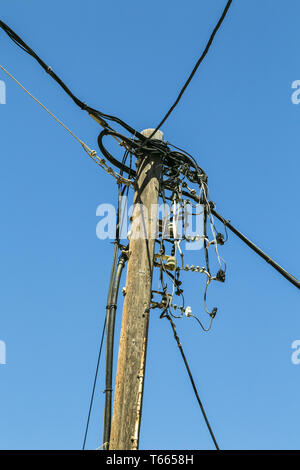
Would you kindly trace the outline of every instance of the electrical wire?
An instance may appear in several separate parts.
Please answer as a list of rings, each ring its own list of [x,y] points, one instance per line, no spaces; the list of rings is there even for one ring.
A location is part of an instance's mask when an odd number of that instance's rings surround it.
[[[111,426],[112,395],[113,390],[112,385],[113,359],[114,335],[117,304],[118,295],[121,276],[127,257],[122,253],[119,260],[112,285],[109,298],[109,302],[107,306],[107,329],[106,352],[106,377],[105,400],[104,414],[103,437],[103,446],[104,450],[108,450],[109,446]]]
[[[157,126],[151,135],[148,139],[151,139],[155,133],[159,130],[166,121],[172,112],[178,104],[183,94],[187,88],[199,67],[202,62],[206,56],[212,44],[216,34],[218,31],[224,20],[231,5],[232,1],[233,0],[229,0],[226,5],[224,10],[209,39],[203,52],[198,60],[195,65],[191,73],[182,88],[174,103],[171,107]]]
[[[1,20],[0,21],[0,28],[24,51],[34,58],[39,64],[60,86],[71,98],[76,105],[80,107],[80,109],[87,111],[91,117],[97,121],[106,131],[110,130],[113,137],[116,138],[117,134],[105,120],[106,119],[114,122],[122,126],[126,130],[136,137],[139,141],[137,145],[132,139],[131,146],[135,147],[137,153],[137,147],[143,147],[143,151],[162,152],[162,146],[167,144],[151,138],[154,134],[151,137],[147,138],[122,120],[114,116],[103,113],[96,109],[90,107],[85,103],[76,97],[66,84],[61,79],[36,53],[20,36]],[[15,79],[11,76],[16,82],[20,86],[42,106],[44,106],[37,100]],[[173,151],[173,160],[176,156],[182,159],[182,153],[180,154]],[[219,25],[217,25],[209,43],[212,42],[213,38],[217,31]],[[117,165],[118,161],[112,158],[113,163]],[[104,134],[100,135],[98,141],[102,139]],[[125,142],[125,137],[122,135],[122,141]],[[195,167],[200,169],[194,160]],[[210,43],[207,47],[207,51],[210,47]],[[192,72],[190,79],[195,72]],[[203,59],[207,52],[203,55]],[[45,107],[44,108],[51,114]]]
[[[168,174],[168,180],[164,181],[165,188],[172,191],[172,197],[179,194],[177,190],[180,186],[180,195],[187,195],[200,203],[202,196],[195,197],[195,189],[191,190],[183,180],[186,178],[191,182],[199,184],[200,192],[203,196],[204,210],[204,247],[206,262],[206,270],[207,280],[205,289],[204,300],[206,312],[211,316],[209,328],[205,328],[199,318],[192,314],[188,315],[196,319],[204,331],[209,331],[217,308],[210,312],[206,308],[206,290],[212,280],[225,281],[225,271],[220,270],[215,277],[210,274],[208,251],[209,245],[214,245],[219,263],[224,260],[218,254],[218,246],[212,214],[218,219],[254,251],[266,261],[291,283],[300,289],[300,282],[279,265],[214,210],[207,198],[207,177],[194,158],[186,152],[173,145],[178,151],[171,151],[168,143],[152,139],[156,132],[161,128],[180,101],[184,93],[207,54],[219,29],[224,21],[233,0],[229,0],[202,53],[172,106],[152,133],[150,137],[146,138],[128,124],[115,116],[109,115],[91,107],[76,97],[73,93],[55,72],[10,28],[0,19],[0,26],[13,42],[36,60],[39,64],[60,86],[80,109],[84,110],[104,128],[98,138],[99,147],[110,162],[121,170],[121,175],[106,165],[105,160],[99,158],[94,150],[92,150],[55,116],[5,69],[0,65],[1,69],[7,74],[30,96],[41,106],[80,143],[89,156],[93,159],[118,181],[119,187],[123,184],[127,186],[127,193],[133,181],[123,178],[123,172],[128,173],[129,178],[136,177],[136,172],[126,165],[126,159],[128,154],[138,157],[156,154],[160,156]],[[114,258],[110,282],[105,320],[102,333],[83,444],[83,450],[85,448],[100,363],[105,330],[107,330],[106,395],[104,422],[103,448],[108,449],[111,421],[112,379],[114,326],[119,284],[126,257],[122,254],[116,269],[116,256],[119,246],[119,239],[115,246]],[[176,331],[176,327],[171,317],[182,318],[171,313],[171,301],[177,288],[176,295],[181,295],[184,301],[183,292],[179,287],[179,269],[174,277],[166,268],[161,260],[160,271],[161,283],[167,306],[162,315],[170,321],[176,341],[181,353],[197,400],[216,449],[220,450],[201,401],[191,372]],[[121,163],[107,151],[102,142],[103,137],[108,135],[116,139],[126,150]],[[175,218],[177,199],[174,199],[173,224],[174,241],[171,256],[176,259],[177,248],[182,255],[177,238]],[[108,124],[107,120],[115,122],[133,135],[132,140],[117,132]],[[163,279],[163,274],[167,274],[172,282],[172,294],[167,294],[167,287]],[[209,220],[214,240],[209,243],[206,230],[207,219]],[[161,239],[161,250],[165,248]],[[187,188],[188,192],[182,191],[182,187]],[[177,189],[172,180],[176,180]]]
[[[111,426],[112,404],[112,396],[113,390],[112,385],[114,346],[115,322],[116,315],[118,294],[121,277],[127,258],[123,250],[121,254],[117,266],[117,254],[120,248],[122,248],[120,244],[120,237],[123,227],[125,211],[121,204],[122,198],[126,190],[126,198],[128,198],[129,186],[118,184],[118,202],[117,207],[116,230],[115,251],[114,249],[113,265],[110,282],[107,303],[107,324],[106,347],[106,376],[105,381],[106,385],[105,394],[104,417],[103,422],[103,447],[104,451],[109,449]],[[127,149],[124,154],[122,162],[125,164],[128,157],[129,152]],[[130,154],[130,169],[132,164],[132,159]],[[121,175],[123,175],[123,171],[121,169]]]
[[[118,205],[116,235],[116,239],[114,243],[114,252],[107,298],[107,304],[106,311],[103,334],[102,335],[95,376],[89,410],[85,433],[83,447],[84,451],[87,436],[90,418],[94,396],[103,342],[105,327],[107,331],[106,350],[106,366],[105,379],[106,383],[105,396],[104,423],[103,428],[103,448],[108,448],[109,441],[111,414],[111,395],[107,394],[108,390],[111,390],[112,386],[112,375],[113,353],[114,327],[114,320],[119,284],[121,275],[125,262],[120,260],[117,268],[117,262],[120,243],[119,236],[119,203]]]
[[[182,357],[187,371],[194,391],[197,400],[203,416],[209,432],[214,444],[216,448],[216,450],[220,450],[216,439],[215,436],[208,419],[203,405],[199,396],[199,394],[192,375],[190,368],[183,350],[182,345],[178,336],[176,329],[176,327],[171,317],[167,314],[164,317],[168,319],[171,325],[174,335],[174,337],[176,341]]]
[[[79,108],[88,112],[93,117],[105,128],[111,128],[106,120],[112,121],[120,125],[129,132],[136,135],[145,145],[163,125],[179,102],[182,96],[208,52],[213,42],[215,36],[223,22],[231,5],[232,0],[229,0],[220,18],[213,31],[203,52],[198,60],[184,85],[174,103],[153,132],[150,137],[146,138],[134,129],[128,124],[119,118],[102,112],[94,108],[90,107],[85,103],[75,96],[68,86],[63,81],[38,55],[20,36],[5,23],[0,19],[0,26],[3,30],[17,46],[34,58],[39,64],[60,86],[69,96]]]
[[[92,391],[89,408],[85,431],[83,443],[82,450],[85,450],[86,443],[89,427],[91,414],[94,398],[95,391],[98,375],[99,368],[102,352],[103,342],[105,333],[106,325],[106,318],[105,316],[104,323],[102,333],[99,350],[96,368],[93,385]]]
[[[299,289],[300,289],[300,283],[294,276],[289,273],[277,263],[273,259],[257,246],[238,230],[227,220],[225,219],[213,209],[212,210],[213,215],[221,221],[222,221],[225,226],[230,230],[248,246],[276,270],[291,283]]]
[[[100,111],[89,106],[74,95],[72,91],[69,88],[58,75],[54,72],[50,66],[46,64],[26,42],[14,31],[6,24],[0,19],[0,28],[9,36],[12,41],[24,51],[34,58],[39,64],[59,85],[68,95],[79,108],[86,111],[97,120],[100,125],[106,128],[110,128],[110,125],[106,121],[106,119],[115,122],[120,125],[125,129],[132,134],[136,134],[141,141],[147,139],[128,124],[122,120],[114,116],[103,113]]]
[[[209,200],[209,206],[211,206],[210,213],[223,223],[224,227],[229,229],[233,233],[250,248],[269,264],[286,279],[300,290],[300,281],[287,271],[283,268],[273,259],[256,245],[235,227],[231,223],[230,221],[226,219],[215,210],[215,206],[213,202]],[[182,194],[187,195],[197,203],[201,203],[200,198],[194,194],[182,191]]]

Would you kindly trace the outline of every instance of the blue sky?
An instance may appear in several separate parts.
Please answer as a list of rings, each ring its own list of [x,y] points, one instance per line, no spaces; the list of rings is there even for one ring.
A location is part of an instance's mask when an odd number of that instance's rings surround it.
[[[0,266],[0,339],[7,345],[7,365],[0,365],[0,449],[81,449],[104,312],[113,247],[109,240],[102,241],[96,238],[96,209],[99,204],[117,201],[114,181],[89,160],[78,144],[1,71],[0,78],[6,82],[7,103],[0,106],[1,167],[0,178],[1,223]],[[288,270],[299,277],[298,245],[300,224],[298,213],[300,107],[291,103],[292,82],[300,78],[298,45],[300,5],[297,0],[244,0],[235,1],[208,55],[177,108],[163,127],[166,139],[192,153],[208,174],[211,198],[219,211]],[[139,130],[155,126],[173,102],[204,46],[225,4],[225,0],[154,1],[150,3],[135,0],[107,2],[96,1],[50,2],[10,0],[1,2],[1,18],[27,41],[82,100],[106,113],[119,116]],[[230,233],[229,241],[221,250],[227,264],[227,282],[211,288],[209,300],[220,308],[212,332],[204,335],[191,318],[180,320],[178,330],[210,420],[221,449],[300,449],[299,406],[300,367],[291,363],[292,342],[300,338],[299,292]],[[155,310],[151,314],[140,448],[145,449],[213,449],[212,444],[196,402],[169,325]],[[1,63],[92,148],[97,148],[98,125],[81,112],[38,64],[14,45],[4,33],[0,31]],[[104,396],[104,364],[102,360],[87,448],[94,449],[101,445]],[[202,286],[197,275],[186,275],[186,301],[202,314]],[[122,306],[118,308],[117,331],[119,335]]]

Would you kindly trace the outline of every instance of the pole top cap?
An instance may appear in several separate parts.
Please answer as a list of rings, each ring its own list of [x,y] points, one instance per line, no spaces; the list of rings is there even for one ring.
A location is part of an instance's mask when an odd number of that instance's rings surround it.
[[[154,128],[150,128],[148,129],[144,129],[141,133],[144,137],[149,138],[155,130]],[[155,134],[153,135],[152,139],[163,140],[164,135],[162,131],[158,130],[157,130]]]

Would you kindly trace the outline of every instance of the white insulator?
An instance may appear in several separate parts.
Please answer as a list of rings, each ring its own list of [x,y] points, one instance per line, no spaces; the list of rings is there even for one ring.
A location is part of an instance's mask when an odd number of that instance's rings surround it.
[[[185,310],[185,315],[188,317],[190,317],[192,313],[192,310],[190,306],[187,306]]]

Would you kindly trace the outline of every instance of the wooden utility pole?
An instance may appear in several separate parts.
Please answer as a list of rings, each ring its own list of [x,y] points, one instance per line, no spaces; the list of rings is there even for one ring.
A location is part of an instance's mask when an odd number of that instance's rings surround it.
[[[134,450],[138,449],[145,371],[148,330],[150,307],[155,239],[152,228],[156,228],[158,195],[159,197],[159,181],[161,169],[161,162],[158,156],[146,156],[137,163],[137,172],[133,214],[131,218],[132,226],[130,238],[127,276],[120,341],[117,371],[112,424],[109,449]],[[141,133],[146,137],[150,137],[154,129],[147,129]],[[152,138],[162,141],[163,135],[160,130]]]

